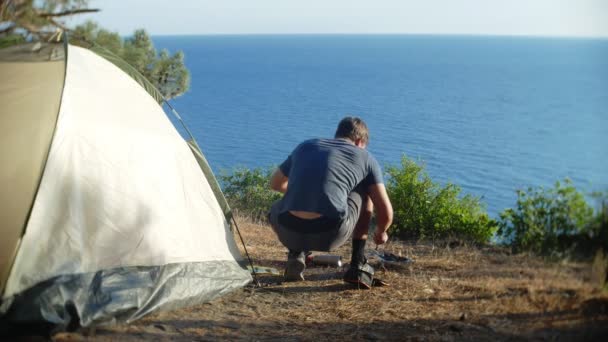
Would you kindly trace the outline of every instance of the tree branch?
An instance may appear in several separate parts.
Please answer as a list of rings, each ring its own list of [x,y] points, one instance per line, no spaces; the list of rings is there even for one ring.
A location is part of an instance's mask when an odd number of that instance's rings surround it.
[[[49,22],[53,25],[59,28],[64,31],[68,31],[68,30],[65,26],[58,22],[50,18],[48,18]]]
[[[38,16],[44,18],[59,17],[73,15],[77,14],[90,13],[97,12],[100,10],[98,9],[72,9],[74,10],[69,10],[61,12],[53,13],[48,13],[42,12],[44,13],[38,13]]]
[[[23,22],[19,22],[17,23],[19,24],[14,26],[18,26],[24,29],[30,33],[36,33],[40,32],[40,28],[36,26],[29,23]]]

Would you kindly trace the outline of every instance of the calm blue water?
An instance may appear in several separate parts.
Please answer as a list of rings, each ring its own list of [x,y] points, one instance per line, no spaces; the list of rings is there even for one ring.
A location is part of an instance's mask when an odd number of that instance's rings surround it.
[[[608,189],[608,40],[540,38],[442,36],[303,36],[178,36],[153,38],[157,47],[184,51],[193,81],[189,93],[173,101],[202,147],[214,170],[230,170],[237,166],[254,167],[279,164],[300,141],[307,138],[332,136],[338,121],[346,114],[360,115],[367,122],[371,132],[370,149],[382,165],[399,163],[403,154],[425,162],[432,179],[459,184],[464,192],[483,197],[492,216],[516,203],[515,189],[534,185],[551,185],[557,180],[570,176],[577,187],[587,190]]]

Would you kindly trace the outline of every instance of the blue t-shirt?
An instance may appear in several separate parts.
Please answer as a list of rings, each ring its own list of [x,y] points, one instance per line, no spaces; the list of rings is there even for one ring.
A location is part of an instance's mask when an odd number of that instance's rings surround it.
[[[350,192],[360,184],[366,188],[370,185],[383,183],[382,172],[378,163],[372,155],[366,149],[360,148],[342,139],[310,139],[297,146],[285,161],[280,165],[280,169],[288,179],[288,188],[282,201],[281,212],[285,212],[290,210],[316,212],[330,218],[341,219],[345,217],[347,208],[347,198]]]

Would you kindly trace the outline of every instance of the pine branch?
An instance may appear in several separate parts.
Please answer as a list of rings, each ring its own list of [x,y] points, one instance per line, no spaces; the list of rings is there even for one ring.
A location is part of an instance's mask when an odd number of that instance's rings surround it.
[[[35,34],[41,31],[41,28],[37,26],[33,25],[29,23],[23,22],[18,22],[19,26],[24,29],[29,33],[31,33]]]
[[[68,27],[67,29],[65,26],[58,22],[50,18],[47,18],[51,24],[59,28],[64,31],[68,31]]]
[[[50,18],[68,16],[77,14],[90,13],[97,12],[100,10],[98,9],[75,9],[71,10],[67,10],[62,12],[53,13],[41,12],[43,13],[38,13],[38,16],[42,18]]]

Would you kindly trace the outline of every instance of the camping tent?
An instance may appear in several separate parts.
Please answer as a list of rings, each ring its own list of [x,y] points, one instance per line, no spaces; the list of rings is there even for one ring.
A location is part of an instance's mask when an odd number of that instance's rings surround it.
[[[0,50],[0,265],[0,317],[11,322],[46,322],[63,326],[75,322],[83,326],[120,321],[129,322],[158,309],[170,309],[207,301],[250,282],[251,277],[236,246],[227,218],[228,210],[214,178],[196,143],[184,140],[148,91],[122,70],[91,50],[65,44],[37,44],[20,45]]]

